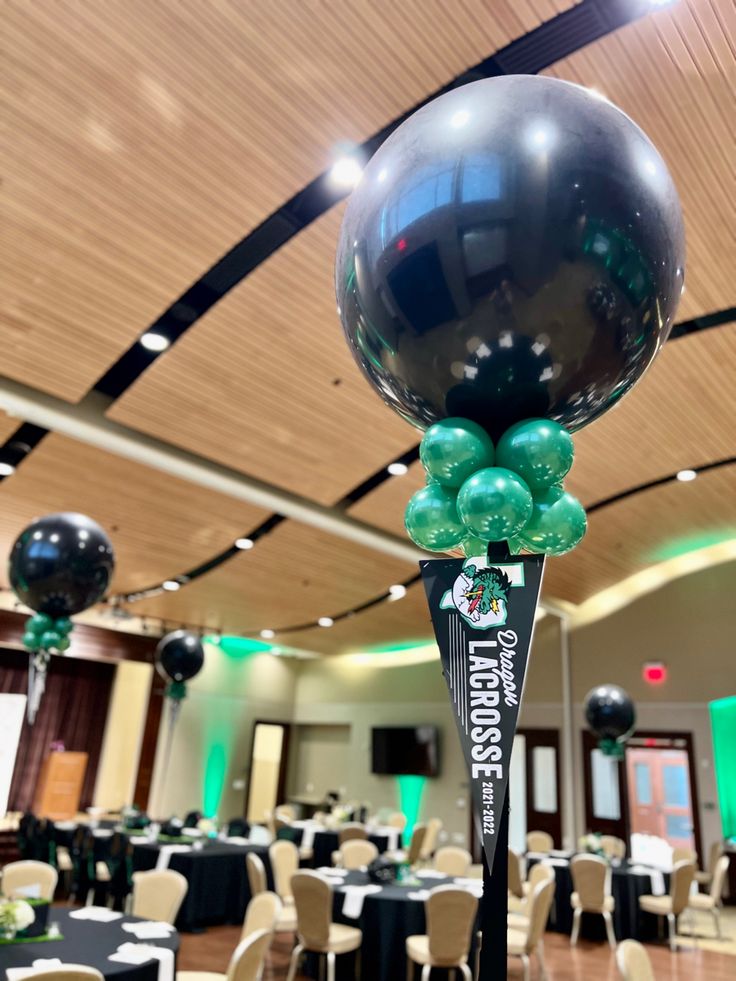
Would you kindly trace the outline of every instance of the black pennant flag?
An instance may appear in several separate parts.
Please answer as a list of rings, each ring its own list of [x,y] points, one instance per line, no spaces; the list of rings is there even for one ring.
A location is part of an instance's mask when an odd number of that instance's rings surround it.
[[[544,556],[531,555],[489,559],[485,556],[462,559],[423,560],[420,565],[437,642],[470,777],[477,824],[489,867],[492,870],[497,837],[508,781],[508,774],[544,565]]]

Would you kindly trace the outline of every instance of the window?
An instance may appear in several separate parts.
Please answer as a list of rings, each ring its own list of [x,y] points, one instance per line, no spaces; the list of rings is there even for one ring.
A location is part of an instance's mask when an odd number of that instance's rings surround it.
[[[595,818],[614,820],[620,820],[619,764],[617,760],[604,754],[598,749],[594,749],[591,753],[591,764],[593,800],[593,814]]]
[[[636,798],[639,805],[652,805],[652,792],[650,770],[649,765],[644,763],[635,763]]]
[[[538,746],[533,748],[532,753],[534,810],[543,813],[556,813],[558,808],[557,797],[557,775],[556,752],[555,748],[550,746]]]
[[[689,807],[689,798],[687,774],[683,765],[664,765],[662,769],[663,777],[664,802],[666,806]]]

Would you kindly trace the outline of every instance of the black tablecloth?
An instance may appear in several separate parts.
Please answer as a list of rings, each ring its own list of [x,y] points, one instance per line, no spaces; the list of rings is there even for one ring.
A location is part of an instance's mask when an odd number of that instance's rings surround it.
[[[186,876],[189,888],[176,921],[177,930],[192,932],[214,924],[241,923],[251,895],[247,875],[245,856],[250,851],[257,852],[266,866],[269,888],[274,888],[267,847],[259,845],[236,845],[219,842],[208,842],[199,850],[171,853],[168,867]],[[147,870],[155,868],[161,848],[161,844],[147,843],[135,845],[133,860],[135,870]]]
[[[109,955],[115,952],[120,945],[127,942],[136,942],[136,936],[123,930],[121,924],[125,922],[135,922],[138,918],[124,917],[109,923],[73,919],[68,910],[53,908],[50,912],[49,921],[58,923],[63,939],[0,945],[0,976],[4,978],[6,969],[13,967],[28,967],[38,958],[58,958],[65,963],[81,964],[96,968],[110,981],[158,981],[159,961],[152,960],[139,965],[125,964],[108,960]],[[179,937],[173,933],[169,938],[150,940],[151,944],[179,951]]]
[[[624,861],[619,867],[612,867],[611,892],[615,902],[613,917],[615,934],[618,941],[628,939],[647,940],[657,936],[657,922],[655,917],[640,910],[638,901],[640,896],[653,893],[651,878],[645,875],[635,875],[630,872],[630,863]],[[549,930],[568,934],[572,933],[573,913],[570,897],[574,891],[570,866],[554,865],[556,888],[548,926]],[[588,939],[605,940],[605,923],[600,915],[583,913],[580,935]],[[540,859],[528,858],[529,868]],[[665,888],[669,886],[668,877],[665,873]]]
[[[332,854],[339,849],[339,842],[338,831],[325,830],[316,830],[313,842],[313,864],[316,868],[333,865]],[[380,854],[386,852],[389,846],[389,839],[388,835],[371,834],[368,840],[375,844]],[[303,828],[290,828],[288,836],[298,845],[303,841]]]

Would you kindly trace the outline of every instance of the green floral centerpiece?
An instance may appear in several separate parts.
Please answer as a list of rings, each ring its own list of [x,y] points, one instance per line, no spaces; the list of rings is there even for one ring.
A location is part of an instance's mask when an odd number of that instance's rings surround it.
[[[602,847],[601,840],[601,834],[596,832],[590,832],[579,839],[579,846],[581,851],[598,856],[605,859],[606,855]]]
[[[27,929],[35,921],[35,914],[31,905],[24,900],[8,900],[0,899],[0,939],[11,940],[15,938],[18,933]]]

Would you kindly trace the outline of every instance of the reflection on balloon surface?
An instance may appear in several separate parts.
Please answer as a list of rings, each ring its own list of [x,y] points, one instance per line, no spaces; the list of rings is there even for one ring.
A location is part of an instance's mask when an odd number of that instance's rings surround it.
[[[363,372],[388,404],[421,429],[446,416],[466,417],[482,425],[495,440],[513,423],[529,418],[552,417],[572,431],[588,423],[614,404],[638,379],[667,337],[683,285],[684,241],[679,201],[666,167],[645,134],[617,108],[576,85],[536,76],[512,76],[481,81],[452,91],[415,113],[384,144],[369,163],[348,204],[339,241],[336,274],[338,306],[350,347]]]

